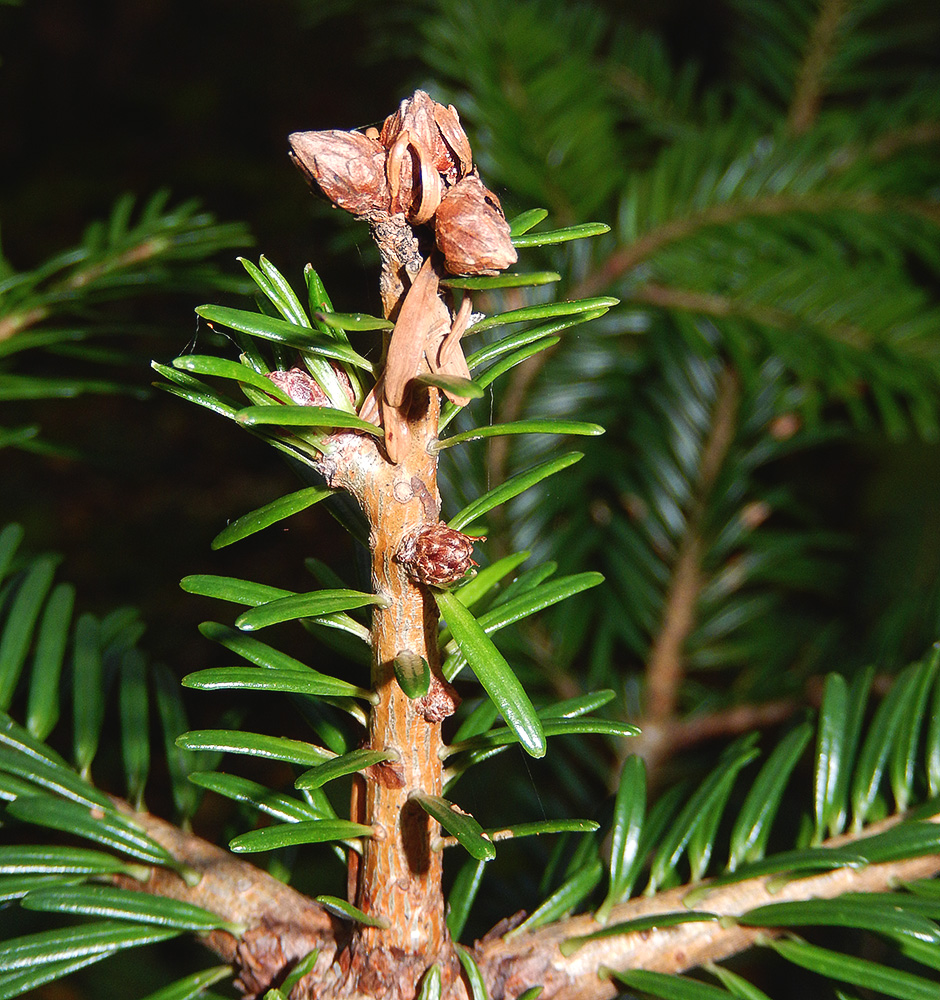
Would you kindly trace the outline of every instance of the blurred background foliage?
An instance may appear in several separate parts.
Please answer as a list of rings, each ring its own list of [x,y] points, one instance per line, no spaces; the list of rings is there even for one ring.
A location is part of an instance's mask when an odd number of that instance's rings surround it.
[[[511,215],[537,205],[557,224],[604,220],[614,231],[594,248],[577,244],[537,261],[566,275],[564,294],[617,294],[625,305],[561,346],[547,364],[521,369],[507,396],[480,401],[478,414],[556,413],[604,423],[609,434],[577,444],[588,454],[564,484],[525,498],[489,526],[488,558],[523,545],[567,571],[601,568],[610,585],[506,640],[531,687],[567,695],[585,687],[613,686],[628,718],[644,713],[643,671],[657,654],[678,565],[692,558],[697,613],[683,640],[683,668],[691,673],[660,717],[791,698],[802,704],[820,672],[875,663],[889,672],[940,638],[940,498],[937,196],[940,189],[940,18],[932,0],[857,2],[817,103],[797,100],[815,4],[803,0],[622,3],[560,0],[410,0],[390,6],[344,0],[26,1],[0,7],[0,227],[5,259],[23,271],[78,241],[90,220],[107,216],[119,195],[171,189],[173,201],[194,197],[221,222],[247,221],[262,252],[289,276],[313,261],[339,310],[377,311],[376,262],[367,230],[312,199],[285,156],[290,131],[376,125],[418,84],[459,107],[483,175]],[[213,555],[207,544],[227,520],[295,488],[295,480],[258,443],[169,399],[116,395],[17,403],[17,423],[39,420],[56,453],[2,452],[0,511],[25,523],[33,544],[64,552],[68,579],[99,614],[129,600],[142,609],[149,649],[180,674],[215,663],[194,626],[212,612],[173,587],[185,573],[244,574],[301,590],[306,554],[341,567],[351,556],[318,506],[279,530]],[[219,347],[193,317],[194,292],[136,296],[108,306],[107,323],[134,330],[108,375],[138,389],[149,382],[147,359]],[[538,765],[534,781],[520,783],[535,812],[589,814],[615,763],[600,743]],[[539,441],[458,449],[445,473],[454,511],[487,482],[539,457]],[[711,220],[630,260],[617,251],[711,212]],[[491,902],[494,917],[514,910],[520,889],[507,883]],[[486,825],[489,793],[470,787],[468,804]],[[21,361],[25,372],[70,364],[44,354]],[[240,270],[228,248],[217,259],[233,281]],[[765,210],[773,198],[789,200],[790,212]],[[877,198],[893,200],[889,211],[870,210]],[[735,212],[764,198],[765,211]],[[549,765],[560,782],[539,782]]]
[[[376,308],[374,256],[366,229],[311,199],[286,160],[286,134],[295,130],[378,123],[417,84],[458,101],[484,175],[512,213],[539,203],[551,211],[553,221],[615,220],[632,173],[674,142],[724,131],[727,148],[765,127],[774,107],[783,112],[800,51],[802,3],[766,5],[795,36],[788,51],[772,16],[744,0],[693,4],[664,0],[651,4],[526,2],[505,9],[494,0],[406,2],[388,10],[353,0],[177,3],[170,0],[124,3],[53,1],[5,5],[0,12],[0,230],[4,255],[22,271],[79,240],[90,220],[105,217],[120,194],[133,191],[142,200],[167,187],[174,201],[194,197],[221,221],[248,220],[258,246],[288,275],[312,259],[339,304]],[[25,423],[41,409],[46,438],[84,453],[85,463],[5,452],[0,502],[7,513],[25,519],[35,537],[69,554],[72,578],[106,607],[129,593],[155,616],[154,642],[170,634],[165,625],[193,620],[190,603],[167,593],[164,581],[203,567],[205,542],[222,519],[290,487],[290,473],[272,468],[253,443],[193,418],[172,401],[106,396],[81,403],[18,403]],[[890,444],[877,432],[776,464],[774,474],[801,485],[832,527],[866,539],[845,600],[857,634],[866,633],[884,590],[913,597],[935,578],[937,566],[936,448],[915,438]],[[879,34],[881,51],[853,52],[827,101],[846,116],[865,114],[870,135],[879,130],[879,111],[916,120],[935,98],[928,84],[937,67],[936,10],[929,2],[902,5],[870,2],[855,6]],[[133,322],[165,338],[139,345],[138,360],[205,344],[191,311],[194,296],[184,293],[112,308],[108,323]],[[323,544],[314,514],[263,544],[266,559],[287,558]],[[622,386],[612,376],[601,389],[625,400],[639,384],[632,374],[646,363],[634,337],[616,343]],[[716,258],[723,249],[716,244],[691,255],[681,246],[671,274]],[[566,361],[582,396],[595,394],[586,355]],[[147,368],[133,365],[121,374],[138,387],[147,381]],[[923,294],[936,294],[936,272],[917,274]],[[564,262],[584,275],[592,262],[575,254]],[[701,168],[722,138],[701,145]],[[890,655],[903,659],[889,635],[880,641]],[[218,262],[234,278],[238,267],[222,253]],[[905,167],[914,185],[923,180],[910,160]],[[163,650],[178,652],[178,629]],[[932,620],[909,643],[913,648],[933,625]]]
[[[339,308],[378,309],[373,245],[365,229],[313,199],[287,159],[286,136],[294,130],[378,124],[416,84],[429,82],[425,36],[436,7],[424,2],[387,5],[389,9],[353,0],[246,2],[151,0],[127,3],[75,0],[0,5],[0,248],[12,267],[25,272],[79,241],[91,221],[107,217],[119,196],[130,191],[142,201],[167,188],[173,203],[194,197],[222,222],[248,221],[255,242],[284,273],[296,275],[313,260]],[[235,571],[209,555],[206,543],[229,517],[290,489],[295,481],[258,444],[196,416],[159,393],[145,403],[122,395],[87,396],[77,405],[71,401],[19,401],[0,423],[43,425],[43,439],[82,454],[82,461],[4,449],[0,509],[25,523],[34,542],[67,553],[70,577],[101,612],[129,598],[143,608],[157,652],[198,663],[206,653],[193,628],[202,612],[165,582],[199,570]],[[207,347],[205,328],[197,332],[194,292],[171,296],[146,296],[108,306],[107,320],[113,327],[132,322],[140,332],[134,362],[108,373],[140,389],[150,381],[149,359]],[[329,552],[333,531],[322,538],[323,514],[295,519],[287,535],[268,537],[253,550],[284,572],[298,574],[296,552]],[[685,50],[698,30],[674,4],[640,11],[641,21],[661,24]],[[219,266],[235,278],[241,272],[232,251],[218,255]],[[20,360],[48,372],[50,355]],[[508,198],[501,176],[491,178],[496,191]],[[529,208],[532,200],[521,190],[515,204]],[[474,136],[487,170],[484,137]],[[709,19],[694,12],[699,27]]]

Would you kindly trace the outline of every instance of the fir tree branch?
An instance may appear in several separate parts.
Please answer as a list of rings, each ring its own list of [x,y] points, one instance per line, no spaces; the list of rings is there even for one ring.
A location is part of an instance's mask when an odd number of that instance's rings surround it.
[[[18,312],[12,313],[0,319],[0,343],[1,343],[18,333],[41,322],[49,316],[50,310],[46,307],[40,306]]]
[[[700,212],[674,218],[650,230],[631,243],[617,247],[602,265],[584,278],[570,293],[572,298],[588,297],[608,288],[665,246],[689,238],[706,227],[730,225],[747,217],[766,217],[794,213],[819,216],[837,209],[875,215],[890,212],[901,212],[940,223],[940,206],[930,201],[886,198],[866,192],[847,193],[834,192],[809,195],[800,193],[776,195],[717,204]]]
[[[743,318],[757,323],[782,329],[792,329],[800,324],[800,318],[789,311],[748,301],[745,297],[702,292],[649,282],[636,289],[630,297],[634,300],[668,310],[687,311],[720,319],[730,317]],[[828,336],[850,346],[863,350],[872,349],[872,338],[865,330],[848,323],[823,323],[818,324]]]
[[[645,123],[659,134],[671,138],[685,137],[694,134],[697,130],[693,123],[681,116],[668,97],[655,91],[649,82],[628,66],[620,64],[612,64],[608,70],[608,79],[612,89],[631,105],[643,110],[646,114]]]
[[[328,975],[343,927],[316,903],[247,862],[150,814],[133,812],[125,803],[118,803],[152,837],[202,877],[194,887],[166,869],[156,869],[145,885],[123,876],[116,879],[121,886],[198,905],[248,928],[240,939],[220,929],[203,938],[204,944],[237,969],[239,980],[248,995],[258,995],[289,967],[316,947],[321,951],[313,977]],[[598,975],[602,969],[640,968],[675,974],[732,956],[775,934],[773,930],[743,927],[733,921],[690,923],[666,929],[629,933],[588,943],[567,957],[557,950],[561,942],[603,929],[589,913],[560,921],[526,936],[488,936],[477,943],[475,956],[488,985],[491,1000],[515,996],[522,987],[541,983],[545,1000],[605,1000],[617,993],[611,981]],[[871,864],[860,869],[842,868],[779,885],[779,878],[765,875],[707,891],[708,882],[684,886],[621,903],[612,910],[607,925],[689,908],[688,893],[696,892],[695,908],[730,918],[769,903],[888,891],[907,881],[935,876],[940,870],[940,855],[929,855],[894,862]],[[840,835],[825,842],[826,847],[844,846],[893,828],[903,817],[892,817],[855,834]]]
[[[787,116],[787,128],[792,134],[801,135],[810,130],[817,119],[825,89],[828,68],[836,43],[838,33],[847,12],[846,0],[823,0],[808,40],[807,47],[795,83],[793,95]]]
[[[804,708],[818,709],[822,702],[824,686],[820,677],[808,677],[801,697],[783,697],[755,703],[744,703],[711,712],[698,712],[685,717],[668,719],[657,723],[648,719],[637,721],[643,728],[624,748],[614,773],[618,773],[627,756],[634,753],[646,762],[651,781],[655,780],[656,767],[675,754],[688,751],[710,741],[733,738],[749,732],[758,731],[763,733],[784,723]],[[871,688],[873,693],[883,698],[896,679],[890,674],[878,674],[873,678]]]
[[[642,757],[646,763],[651,782],[656,779],[657,770],[668,757],[714,740],[730,739],[752,731],[764,732],[785,722],[807,704],[814,704],[811,696],[805,701],[793,698],[782,698],[754,704],[747,703],[712,712],[694,714],[688,717],[667,719],[660,722],[645,719],[640,721],[641,733],[624,748],[621,761],[630,753]]]
[[[654,283],[648,283],[636,289],[630,297],[635,300],[669,310],[676,309],[721,318],[733,316],[751,319],[756,322],[783,328],[792,324],[792,316],[786,311],[752,304],[726,295],[701,292]]]
[[[867,192],[834,192],[813,194],[783,194],[717,204],[697,213],[673,218],[650,230],[631,243],[617,246],[602,264],[586,275],[569,293],[572,299],[592,296],[609,289],[627,274],[670,244],[694,237],[698,232],[711,226],[733,225],[742,219],[800,213],[819,216],[836,210],[875,215],[897,212],[921,218],[940,225],[940,206],[930,201],[884,197]],[[682,309],[716,317],[741,316],[764,324],[786,329],[799,320],[787,311],[719,294],[676,288],[647,281],[629,290],[631,299],[667,309]],[[507,422],[517,418],[524,408],[528,392],[540,372],[557,348],[550,348],[521,363],[509,376],[499,419]],[[851,346],[867,349],[870,345],[870,336],[855,325],[842,322],[826,324],[826,334]],[[497,475],[503,472],[510,442],[503,438],[494,438],[488,445],[488,460]],[[892,138],[891,142],[929,142],[940,135],[940,126],[927,122],[909,140]],[[887,158],[894,149],[887,144],[881,156]],[[875,145],[870,152],[875,155],[880,147]]]
[[[940,122],[932,120],[925,120],[900,128],[888,130],[872,142],[868,152],[875,160],[887,160],[910,147],[934,144],[940,142]]]
[[[554,348],[550,348],[532,356],[515,367],[508,377],[508,391],[504,393],[501,399],[498,415],[493,422],[511,423],[520,418],[524,410],[531,387],[549,356],[553,353]],[[489,439],[486,445],[486,462],[492,481],[499,482],[506,480],[508,463],[511,452],[511,438],[507,436],[497,436]],[[490,517],[495,525],[500,525],[505,519],[505,510],[501,506],[490,513]],[[497,535],[495,540],[506,542],[505,536]]]
[[[117,201],[109,220],[91,225],[79,245],[49,260],[34,271],[6,277],[5,304],[8,312],[0,318],[0,342],[57,314],[86,310],[90,301],[113,301],[139,293],[142,286],[156,292],[208,287],[242,289],[244,282],[224,275],[211,260],[221,250],[252,243],[250,233],[239,223],[217,223],[211,214],[198,211],[195,202],[186,202],[170,210],[165,207],[168,194],[160,191],[143,206],[135,222],[130,221],[135,199],[127,195]]]
[[[176,872],[156,867],[144,885],[126,876],[115,876],[115,881],[123,887],[198,905],[248,929],[239,940],[225,930],[216,930],[202,938],[205,945],[237,969],[238,981],[248,995],[260,995],[284,974],[285,969],[316,948],[321,949],[317,969],[330,967],[343,926],[312,900],[233,854],[150,814],[133,811],[128,804],[116,799],[116,804],[175,857],[202,876],[196,885],[190,887]]]
[[[773,929],[743,927],[732,918],[758,906],[777,902],[836,897],[846,893],[886,892],[906,881],[932,877],[940,871],[940,855],[929,855],[900,861],[871,864],[859,869],[845,867],[780,885],[776,876],[762,876],[701,892],[708,882],[665,891],[650,897],[638,897],[614,907],[606,925],[621,923],[652,915],[680,911],[689,907],[685,900],[691,891],[696,891],[695,908],[732,919],[688,923],[668,928],[640,931],[589,942],[569,956],[562,955],[558,946],[569,939],[603,930],[590,913],[560,921],[525,936],[485,938],[477,944],[476,957],[486,979],[491,1000],[516,996],[523,985],[542,984],[541,1000],[608,1000],[620,992],[612,980],[601,976],[603,970],[643,969],[668,973],[678,973],[735,955],[774,935]],[[889,829],[901,820],[894,816],[863,831],[866,837]],[[846,834],[826,842],[826,847],[847,846],[860,837]]]
[[[658,634],[653,639],[646,669],[646,696],[648,721],[658,727],[675,714],[679,689],[684,678],[683,647],[695,624],[695,607],[705,581],[702,566],[705,551],[705,543],[702,532],[708,500],[734,438],[739,397],[738,381],[733,371],[725,366],[720,374],[710,433],[702,451],[697,485],[673,569]]]

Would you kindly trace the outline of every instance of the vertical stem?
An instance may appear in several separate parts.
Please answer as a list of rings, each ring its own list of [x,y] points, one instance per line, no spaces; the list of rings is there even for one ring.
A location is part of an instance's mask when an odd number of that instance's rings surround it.
[[[466,996],[460,981],[460,965],[447,932],[442,884],[442,856],[431,847],[439,837],[439,827],[411,796],[416,791],[439,797],[443,784],[441,720],[454,710],[453,698],[440,673],[437,606],[427,588],[416,582],[395,558],[403,538],[422,526],[439,522],[440,499],[437,484],[437,457],[429,446],[437,438],[440,410],[438,390],[411,386],[411,401],[402,405],[401,450],[395,464],[370,438],[352,434],[324,463],[323,472],[331,486],[354,494],[369,523],[373,590],[385,600],[372,611],[372,687],[379,700],[371,709],[366,746],[393,753],[392,759],[367,769],[354,801],[356,819],[373,827],[373,836],[364,839],[361,859],[349,869],[349,893],[355,904],[380,926],[359,925],[340,960],[346,997],[380,996],[395,1000],[412,1000],[422,975],[433,962],[439,964],[446,995]],[[385,315],[397,316],[406,290],[404,276],[417,274],[424,261],[412,231],[401,216],[374,230],[383,260],[381,289]],[[410,699],[395,677],[394,660],[402,650],[424,657],[431,669],[431,688],[425,697]],[[451,317],[440,296],[428,302],[427,330]]]
[[[442,780],[440,723],[428,721],[422,713],[422,700],[407,698],[393,674],[395,654],[407,649],[427,659],[433,673],[439,673],[436,606],[426,589],[414,583],[394,557],[402,537],[414,528],[437,519],[437,509],[427,510],[429,496],[437,500],[436,461],[419,442],[398,466],[386,464],[367,486],[364,501],[372,528],[372,570],[374,591],[387,599],[387,605],[373,614],[373,687],[380,699],[370,715],[369,747],[397,752],[399,760],[372,768],[367,776],[364,814],[377,833],[365,842],[360,874],[357,905],[366,912],[388,922],[388,929],[363,928],[362,944],[400,949],[406,953],[434,956],[446,939],[441,881],[441,854],[430,849],[433,823],[424,811],[408,797],[415,790],[441,795]],[[423,421],[436,427],[438,407],[434,401]]]

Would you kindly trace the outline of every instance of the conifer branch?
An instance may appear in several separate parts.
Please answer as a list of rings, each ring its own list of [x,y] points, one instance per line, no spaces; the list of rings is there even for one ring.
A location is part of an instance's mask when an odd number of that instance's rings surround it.
[[[702,532],[708,501],[734,438],[740,392],[736,376],[730,368],[724,367],[719,376],[710,434],[701,453],[698,480],[673,568],[659,630],[652,643],[646,670],[646,725],[660,726],[675,715],[679,690],[684,676],[684,645],[696,622],[696,606],[704,581],[703,563],[706,547]]]
[[[539,1000],[608,1000],[621,992],[604,970],[642,969],[667,973],[678,973],[728,958],[781,933],[773,929],[745,927],[734,918],[758,906],[780,902],[839,897],[844,894],[887,892],[903,882],[935,876],[940,870],[940,855],[933,854],[894,862],[875,863],[859,868],[844,867],[780,884],[780,877],[764,875],[708,890],[708,882],[671,889],[649,897],[637,897],[614,907],[606,925],[600,925],[590,913],[572,917],[526,935],[486,938],[477,943],[476,956],[488,984],[491,1000],[515,996],[516,983],[538,983],[544,986]],[[601,931],[604,927],[658,914],[694,909],[718,915],[724,919],[681,924],[673,927],[632,932],[588,942],[566,956],[558,947],[571,939]],[[865,838],[887,830],[899,823],[902,817],[893,817],[864,830]],[[825,847],[847,846],[860,837],[846,834],[827,841]]]
[[[676,138],[693,134],[697,129],[693,123],[681,115],[668,95],[657,92],[647,80],[629,66],[621,65],[612,65],[608,71],[608,79],[613,90],[634,106],[641,108],[649,117],[649,121],[656,131],[667,136]]]
[[[817,119],[825,90],[827,72],[836,44],[838,33],[847,12],[846,0],[823,0],[808,40],[807,47],[795,83],[793,95],[787,116],[787,128],[792,134],[801,135],[809,131]]]
[[[784,310],[756,305],[722,294],[701,292],[654,283],[647,283],[636,289],[632,296],[634,300],[668,310],[677,309],[717,318],[740,317],[778,327],[789,326],[793,318]]]
[[[655,780],[655,767],[669,757],[711,741],[721,739],[730,739],[752,731],[764,732],[784,723],[807,704],[813,704],[813,699],[780,698],[755,704],[747,703],[712,712],[699,713],[683,718],[666,719],[661,722],[643,720],[641,733],[624,748],[623,758],[632,753],[643,758],[650,769],[651,780]]]
[[[530,388],[555,348],[549,348],[521,362],[509,375],[507,381],[508,390],[501,398],[498,419],[493,422],[509,423],[519,419],[524,411]],[[508,436],[498,436],[490,439],[487,443],[487,462],[493,481],[501,481],[506,477],[508,461],[511,453],[510,440]],[[495,523],[499,524],[505,513],[500,507],[491,513]]]
[[[895,199],[864,192],[821,192],[814,194],[781,194],[716,204],[700,212],[673,218],[650,230],[631,243],[617,247],[602,265],[586,276],[572,291],[572,297],[587,297],[609,288],[628,273],[668,245],[691,237],[707,227],[731,225],[740,220],[755,217],[769,217],[791,213],[800,213],[818,216],[836,209],[875,215],[888,212],[901,212],[940,223],[940,208],[933,202],[914,199]]]
[[[607,1000],[618,992],[603,970],[645,969],[675,974],[730,957],[778,934],[773,929],[744,927],[733,918],[758,906],[772,903],[888,891],[905,882],[935,876],[940,870],[940,855],[930,855],[854,868],[844,867],[781,884],[778,875],[764,875],[708,890],[708,881],[635,898],[614,907],[606,924],[602,926],[588,913],[555,922],[531,934],[505,936],[505,927],[476,943],[475,957],[487,983],[490,1000],[503,1000],[516,995],[519,984],[541,983],[545,1000]],[[197,837],[151,815],[123,807],[147,833],[202,877],[192,888],[174,873],[158,868],[144,885],[122,876],[116,879],[122,886],[198,905],[249,929],[239,941],[226,931],[214,931],[203,939],[208,948],[236,967],[239,982],[249,994],[265,989],[273,977],[315,948],[321,949],[313,977],[323,977],[345,936],[343,925],[312,900],[269,876],[266,872]],[[702,910],[728,918],[607,937],[584,945],[566,957],[558,949],[563,942],[621,923],[686,909]],[[859,834],[844,834],[824,842],[826,848],[843,847],[891,829],[904,818],[895,816],[867,827]]]
[[[940,122],[933,120],[926,120],[900,128],[888,130],[876,139],[869,148],[870,155],[877,160],[885,160],[910,147],[935,144],[940,142]]]
[[[570,292],[572,298],[588,297],[609,289],[630,272],[670,244],[694,237],[698,232],[711,226],[728,226],[744,219],[798,213],[818,216],[831,211],[842,210],[874,215],[896,212],[940,224],[940,207],[930,201],[884,197],[866,192],[835,192],[811,194],[783,194],[717,204],[698,213],[674,218],[652,229],[631,243],[616,247],[603,263],[585,276]],[[632,299],[667,309],[682,309],[716,317],[739,316],[779,328],[791,327],[797,320],[787,311],[720,294],[676,288],[647,281],[629,291]],[[529,389],[557,348],[549,348],[521,364],[510,374],[500,419],[506,421],[513,419],[523,410]],[[849,345],[863,349],[871,347],[869,333],[852,324],[840,322],[826,324],[826,334]],[[502,471],[508,454],[508,441],[496,437],[488,446],[488,458]],[[926,122],[911,141],[931,142],[935,131],[940,137],[940,127]],[[887,157],[893,149],[886,145],[883,155]]]
[[[12,313],[0,319],[0,344],[16,334],[41,322],[49,316],[49,309],[45,307],[37,307],[23,311]]]
[[[321,949],[317,968],[328,968],[340,940],[345,938],[342,925],[317,903],[250,863],[217,846],[148,813],[136,812],[116,798],[115,803],[173,856],[201,876],[192,887],[172,870],[154,867],[146,884],[122,875],[114,878],[120,886],[197,905],[248,929],[240,939],[221,929],[204,936],[203,942],[222,959],[233,964],[237,972],[237,982],[251,996],[269,988],[285,969],[316,948]]]
[[[248,604],[232,628],[211,622],[214,638],[253,666],[196,672],[185,686],[237,686],[323,699],[328,713],[346,706],[358,730],[308,712],[317,740],[275,759],[311,765],[289,794],[222,772],[191,772],[172,751],[233,749],[225,740],[185,730],[182,703],[159,702],[178,806],[190,817],[198,800],[177,792],[188,780],[275,817],[229,843],[234,852],[332,841],[347,845],[347,899],[309,898],[227,851],[115,799],[118,808],[168,852],[90,876],[87,889],[132,889],[152,920],[174,899],[225,917],[201,938],[232,967],[244,994],[319,1000],[520,1000],[600,1000],[622,992],[607,969],[677,973],[723,959],[785,932],[738,919],[761,904],[888,892],[904,881],[940,875],[938,837],[940,818],[904,812],[914,799],[934,801],[940,788],[939,654],[901,674],[863,738],[870,675],[800,682],[846,634],[823,607],[838,588],[834,551],[846,539],[785,487],[750,474],[789,451],[840,432],[828,402],[836,397],[861,425],[874,411],[890,434],[940,435],[935,356],[937,172],[920,146],[940,141],[934,97],[885,89],[828,112],[827,95],[867,79],[888,80],[904,55],[889,56],[889,74],[862,64],[888,47],[860,20],[883,11],[842,0],[801,0],[742,12],[759,28],[738,55],[755,69],[736,91],[710,84],[619,26],[595,4],[566,20],[564,0],[518,4],[508,19],[498,4],[448,0],[421,25],[453,75],[463,74],[491,166],[515,195],[542,195],[562,226],[619,201],[606,261],[575,250],[576,298],[617,287],[634,307],[562,355],[585,379],[540,379],[554,325],[486,339],[474,381],[460,347],[475,293],[538,239],[539,209],[508,222],[480,180],[456,113],[419,91],[377,129],[293,134],[294,160],[316,189],[370,225],[382,259],[382,319],[335,312],[312,266],[305,271],[306,299],[266,260],[246,265],[263,300],[258,313],[207,305],[200,314],[237,332],[240,361],[190,355],[162,368],[174,393],[231,418],[305,464],[360,508],[372,566],[370,593],[348,591],[338,572],[318,567],[341,611],[312,615],[322,597],[226,577],[189,578],[219,598]],[[442,424],[499,377],[484,364],[499,357],[511,371],[497,396],[501,424],[530,413],[533,396],[609,410],[628,434],[585,462],[584,488],[517,503],[497,486],[452,519],[471,531],[480,518],[565,560],[597,559],[620,592],[552,626],[527,625],[532,655],[518,678],[489,634],[556,600],[553,559],[511,577],[528,555],[492,560],[468,582],[474,537],[441,522],[437,467]],[[538,757],[548,735],[625,735],[631,725],[581,716],[618,693],[647,708],[643,734],[626,749],[550,758],[535,796],[576,799],[613,818],[609,832],[588,821],[566,870],[563,844],[544,874],[545,899],[525,924],[510,916],[465,951],[476,899],[490,907],[509,886],[477,893],[495,840],[562,829],[527,821],[532,798],[503,770],[491,787],[523,816],[494,832],[445,799],[456,776],[517,740]],[[243,235],[187,208],[169,216],[157,199],[133,227],[126,198],[106,228],[32,274],[14,275],[0,324],[0,348],[17,350],[73,331],[20,332],[63,315],[82,321],[95,306],[141,287],[172,290],[208,279],[194,264]],[[34,666],[3,656],[8,693],[31,671],[26,735],[1,769],[11,820],[74,817],[94,788],[80,786],[104,729],[100,683],[118,654],[95,619],[82,618],[74,658],[75,772],[25,739],[54,725],[59,706],[47,640],[62,605],[48,598]],[[340,625],[369,688],[318,672],[241,632],[285,621],[285,602],[315,635]],[[788,732],[742,799],[734,779],[755,756],[759,733],[820,700],[812,846],[793,827],[811,821],[786,795],[813,735],[808,721]],[[140,660],[120,659],[120,734],[129,800],[142,802],[149,708]],[[678,750],[742,733],[687,801],[675,786],[649,808],[646,773]],[[443,721],[459,709],[457,656],[464,657],[493,704],[465,705],[453,745]],[[689,664],[739,671],[739,681],[694,707]],[[0,545],[0,567],[14,567],[3,592],[40,611],[44,576],[22,576]],[[502,484],[517,455],[507,437],[488,437],[483,475]],[[302,509],[284,497],[237,520],[259,531]],[[531,704],[522,683],[534,676],[533,664],[568,705]],[[445,904],[442,847],[470,853]],[[349,348],[346,330],[382,330],[370,361]],[[270,737],[239,729],[234,752],[263,750]],[[876,624],[887,647],[906,623],[889,610]],[[106,798],[100,828],[48,827],[83,837],[113,832]],[[50,893],[40,869],[22,904],[36,909]],[[666,927],[661,915],[696,909],[709,919]],[[334,817],[346,787],[325,782],[353,780],[349,823]],[[857,842],[898,827],[882,854]],[[475,453],[447,476],[482,477]],[[28,616],[16,610],[4,624],[15,638]],[[519,321],[512,308],[475,332]],[[645,326],[649,336],[630,340],[626,362],[622,332]],[[645,896],[630,899],[645,866],[651,870]],[[769,701],[729,707],[745,689]],[[612,811],[592,795],[617,785]],[[653,916],[642,932],[614,925]],[[551,255],[564,233],[541,232]],[[857,846],[822,861],[816,849]],[[773,509],[784,523],[756,531]],[[594,692],[566,664],[579,660]],[[628,674],[645,657],[645,685]],[[850,822],[857,832],[817,842]],[[14,996],[1,963],[0,994]],[[713,855],[728,840],[726,869]]]
[[[650,282],[636,289],[630,297],[634,300],[668,310],[681,310],[720,319],[732,317],[750,320],[756,323],[780,329],[792,329],[801,323],[800,319],[788,310],[766,306],[749,301],[744,297],[702,292]],[[827,335],[845,344],[865,351],[872,347],[872,339],[868,332],[852,324],[843,322],[826,322],[827,317],[823,316],[817,324],[825,329]]]

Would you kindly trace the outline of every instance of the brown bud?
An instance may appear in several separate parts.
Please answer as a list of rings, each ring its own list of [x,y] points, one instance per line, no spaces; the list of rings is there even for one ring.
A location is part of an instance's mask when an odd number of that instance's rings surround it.
[[[440,723],[444,719],[454,714],[461,702],[461,698],[453,687],[447,681],[432,675],[430,691],[426,695],[418,699],[419,710],[427,722],[434,723]]]
[[[494,274],[516,262],[518,254],[511,241],[509,226],[505,219],[498,198],[484,186],[476,175],[469,175],[446,192],[434,217],[436,241],[445,258],[445,267],[451,274]]]
[[[279,370],[268,373],[267,378],[286,393],[294,404],[312,406],[329,406],[330,402],[325,392],[308,372],[296,367],[288,370]]]
[[[307,371],[298,367],[285,370],[279,370],[268,373],[266,377],[286,393],[295,404],[310,406],[332,406],[333,404],[327,394]],[[356,399],[348,376],[338,365],[331,363],[338,380],[351,402]]]
[[[414,145],[422,148],[427,152],[430,163],[444,179],[451,186],[472,169],[472,156],[469,142],[460,124],[459,117],[453,106],[446,107],[435,101],[424,91],[419,90],[409,99],[403,100],[398,110],[385,120],[379,138],[383,145],[390,150],[402,136],[407,134]]]
[[[471,567],[477,565],[472,558],[473,544],[477,539],[450,528],[442,522],[420,526],[404,536],[396,552],[395,560],[404,566],[409,575],[419,582],[430,586],[445,587],[462,579]]]
[[[299,132],[290,135],[291,157],[311,185],[315,185],[334,204],[357,216],[369,218],[388,213],[390,197],[385,171],[386,150],[381,143],[361,133],[335,130],[327,131]]]

